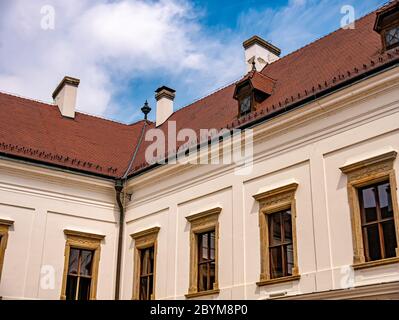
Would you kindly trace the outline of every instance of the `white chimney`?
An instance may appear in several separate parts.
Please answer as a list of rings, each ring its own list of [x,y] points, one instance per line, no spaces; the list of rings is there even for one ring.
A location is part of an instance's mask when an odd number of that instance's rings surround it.
[[[156,93],[155,98],[157,102],[156,109],[156,126],[158,126],[165,122],[172,114],[173,112],[173,103],[175,96],[175,90],[172,89],[165,86],[163,86],[159,88],[154,92]]]
[[[266,65],[278,60],[281,53],[281,50],[258,36],[255,35],[243,43],[243,46],[245,50],[245,59],[247,66],[247,72],[251,71],[253,67],[253,63],[255,60],[255,67],[257,71],[261,71]]]
[[[55,104],[58,105],[60,111],[63,117],[74,118],[75,116],[75,112],[77,93],[77,89],[81,80],[74,78],[66,76],[63,79],[54,91],[52,96]]]

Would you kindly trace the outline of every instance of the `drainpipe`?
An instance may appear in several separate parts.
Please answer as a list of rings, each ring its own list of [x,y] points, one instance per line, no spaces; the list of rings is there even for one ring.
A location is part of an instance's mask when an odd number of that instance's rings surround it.
[[[142,109],[145,116],[145,118],[141,133],[134,152],[129,164],[123,176],[115,181],[116,200],[119,208],[119,227],[118,238],[117,259],[116,272],[115,295],[115,300],[120,300],[120,287],[121,271],[122,255],[123,241],[124,219],[124,214],[125,214],[122,197],[123,193],[124,185],[127,180],[128,174],[131,169],[138,152],[139,148],[141,144],[145,133],[145,129],[147,125],[147,114],[150,112],[151,108],[149,108],[147,101]]]
[[[119,179],[118,178],[115,182],[116,199],[119,209],[119,232],[118,239],[117,260],[116,273],[115,296],[115,300],[119,300],[120,290],[121,265],[122,253],[123,236],[124,222],[124,210],[123,203],[121,198],[123,195],[122,191],[123,189],[123,180]]]

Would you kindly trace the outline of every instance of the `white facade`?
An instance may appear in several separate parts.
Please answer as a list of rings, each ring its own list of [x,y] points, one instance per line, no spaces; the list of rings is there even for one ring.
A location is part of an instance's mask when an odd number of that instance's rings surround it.
[[[393,297],[399,290],[399,263],[353,271],[353,260],[352,232],[345,176],[339,167],[391,151],[399,151],[399,69],[396,67],[309,104],[274,118],[254,128],[254,166],[251,175],[239,176],[234,174],[234,166],[165,165],[128,180],[126,190],[133,195],[126,207],[121,287],[121,299],[132,299],[134,242],[129,235],[153,227],[160,227],[158,238],[155,297],[159,299],[185,299],[189,285],[190,227],[185,217],[216,207],[222,208],[219,218],[219,294],[201,297],[205,299],[264,299],[282,294],[287,297],[332,291],[345,298],[340,289],[351,287],[361,288],[382,283],[387,284],[377,292]],[[119,213],[115,198],[114,182],[50,169],[6,159],[0,159],[0,219],[12,220],[0,283],[0,295],[5,299],[59,299],[61,291],[65,242],[64,229],[68,229],[105,235],[102,242],[97,291],[97,299],[110,299],[114,298]],[[298,183],[296,194],[296,228],[298,261],[301,278],[296,281],[257,287],[260,271],[259,204],[252,198],[257,193],[292,182]],[[48,266],[54,269],[54,288],[48,288],[43,281]],[[395,173],[399,173],[399,158],[394,161]]]

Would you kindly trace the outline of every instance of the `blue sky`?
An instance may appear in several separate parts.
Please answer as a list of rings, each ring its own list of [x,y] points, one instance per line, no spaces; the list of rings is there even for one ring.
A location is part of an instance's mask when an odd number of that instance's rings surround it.
[[[45,101],[51,101],[51,93],[64,74],[81,78],[78,96],[78,110],[128,123],[142,119],[140,108],[147,98],[153,110],[150,119],[155,115],[154,90],[163,84],[176,89],[175,109],[180,108],[240,78],[245,72],[242,42],[251,36],[257,34],[282,49],[283,56],[339,28],[342,16],[340,12],[342,5],[353,5],[356,19],[384,4],[386,0],[279,0],[275,1],[243,0],[153,0],[149,1],[137,0],[16,0],[0,2],[0,90]],[[48,13],[46,5],[50,5],[54,13],[54,28],[43,28],[42,22]]]

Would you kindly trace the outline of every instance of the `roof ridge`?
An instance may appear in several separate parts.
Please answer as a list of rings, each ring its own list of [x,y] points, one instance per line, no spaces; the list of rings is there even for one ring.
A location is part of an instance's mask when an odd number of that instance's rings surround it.
[[[267,67],[280,61],[288,57],[293,55],[298,52],[320,41],[325,38],[330,36],[335,33],[339,32],[343,28],[338,28],[312,41],[299,48],[276,60],[271,63],[267,64],[260,72],[261,73],[267,69]],[[357,22],[364,19],[370,15],[375,13],[383,7],[387,5],[386,3],[376,9],[361,16],[354,21]]]
[[[31,98],[30,98],[20,95],[13,93],[0,90],[0,94],[16,98],[29,101],[39,103],[48,106],[55,106],[55,105],[48,102],[46,102],[42,100]]]
[[[90,117],[114,123],[126,126],[130,126],[135,125],[143,121],[145,120],[140,120],[130,123],[126,123],[115,119],[107,118],[97,115],[82,111],[78,109],[77,108],[76,113]],[[28,102],[33,102],[50,107],[54,107],[58,106],[53,103],[43,101],[38,99],[30,98],[24,96],[9,92],[1,91],[0,89],[0,94],[27,101]]]

